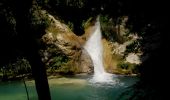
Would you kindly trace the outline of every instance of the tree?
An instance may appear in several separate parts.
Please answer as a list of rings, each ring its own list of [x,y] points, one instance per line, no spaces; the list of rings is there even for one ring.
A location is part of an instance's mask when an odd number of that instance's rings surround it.
[[[16,23],[15,26],[16,24],[16,35],[14,40],[14,44],[12,44],[16,46],[8,45],[8,42],[3,42],[3,46],[7,46],[5,45],[12,46],[15,50],[19,50],[23,55],[21,56],[25,56],[28,60],[30,64],[32,69],[32,73],[35,80],[35,83],[38,96],[39,100],[51,100],[48,82],[46,72],[45,66],[41,60],[41,58],[38,52],[39,50],[39,45],[36,40],[37,40],[37,37],[34,35],[37,34],[34,30],[31,29],[30,22],[30,12],[29,14],[30,9],[35,1],[35,0],[5,0],[0,3],[4,6],[1,6],[5,9],[11,8],[9,9],[13,14],[12,18],[13,17],[15,19]],[[9,26],[9,24],[2,35],[2,37],[5,36],[11,43],[12,41],[10,37],[9,39],[7,35],[6,37],[6,30],[8,30]],[[8,61],[10,60],[10,56],[12,55],[5,55],[8,56],[5,60]],[[15,33],[11,32],[7,32],[11,34],[8,35],[11,36]],[[5,15],[8,13],[6,12],[2,12],[2,16],[3,14]],[[15,57],[17,57],[19,55],[14,52]],[[10,47],[7,48],[3,47],[5,49],[10,50]],[[6,16],[7,18],[10,16]],[[2,27],[1,27],[2,29],[4,28]],[[5,21],[4,23],[6,23]],[[4,38],[3,40],[5,40]],[[10,54],[10,51],[9,52]]]

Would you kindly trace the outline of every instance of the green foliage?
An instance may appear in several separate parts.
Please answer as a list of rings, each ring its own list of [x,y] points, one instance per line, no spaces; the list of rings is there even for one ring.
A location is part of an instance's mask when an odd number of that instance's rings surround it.
[[[126,71],[126,73],[137,74],[139,73],[138,65],[126,62],[122,61],[117,64],[118,68]]]
[[[74,29],[74,24],[70,21],[68,21],[67,24],[69,28],[73,31]]]
[[[51,22],[51,20],[49,20],[48,15],[45,10],[44,12],[39,5],[38,7],[38,4],[35,3],[30,10],[30,16],[31,14],[30,19],[31,24],[30,22],[31,25],[30,25],[32,29],[36,32],[37,31],[39,33],[43,31],[44,29],[45,31],[45,28],[49,26]]]
[[[67,56],[63,54],[60,53],[58,54],[52,58],[52,60],[49,65],[49,67],[52,69],[50,70],[54,70],[53,71],[58,69],[66,64],[68,61],[69,60]]]
[[[51,72],[56,72],[62,74],[73,74],[79,72],[79,69],[78,68],[74,66],[74,61],[70,60],[67,56],[61,53],[58,53],[60,54],[56,54],[58,55],[52,58],[53,60],[51,62],[48,67],[49,68]]]
[[[127,65],[129,64],[125,63],[123,61],[119,63],[118,62],[118,66],[117,64],[118,68],[125,69],[127,70],[129,66]]]
[[[104,15],[100,17],[100,21],[104,23],[109,21],[109,16],[107,15],[104,16]]]
[[[19,75],[30,74],[31,72],[31,67],[29,63],[26,59],[22,58],[23,59],[18,59],[14,62],[9,63],[6,65],[2,67],[1,66],[0,73],[2,73],[2,77],[4,78],[5,76],[6,78],[11,77],[13,78],[19,76]]]
[[[39,5],[44,7],[45,6],[49,5],[48,4],[49,0],[36,0]]]
[[[60,5],[73,7],[82,8],[84,5],[86,1],[87,0],[50,0],[50,3],[53,3],[57,5]]]
[[[86,20],[83,20],[82,25],[82,26],[85,30],[87,27],[91,26],[91,24],[92,24],[94,19],[91,17]]]
[[[137,40],[131,43],[131,44],[126,47],[126,51],[125,51],[127,54],[131,52],[138,52],[140,47],[141,47],[140,40]]]
[[[114,22],[112,18],[107,15],[102,15],[100,16],[101,28],[103,36],[108,40],[113,41],[117,40],[116,39],[116,34],[114,30],[113,31],[115,23]]]
[[[57,72],[59,72],[61,74],[74,74],[79,72],[79,68],[75,66],[74,65],[74,61],[70,60],[69,62],[68,60],[68,63],[58,69]]]
[[[70,68],[73,66],[62,66],[64,67],[60,67],[57,71],[58,72],[61,74],[74,74],[74,71]]]
[[[132,73],[138,74],[139,72],[139,65],[135,65],[131,66]]]

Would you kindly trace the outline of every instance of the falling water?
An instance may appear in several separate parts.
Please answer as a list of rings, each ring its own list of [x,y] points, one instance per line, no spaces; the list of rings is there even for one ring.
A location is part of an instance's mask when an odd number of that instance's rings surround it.
[[[94,27],[95,29],[95,30],[90,37],[86,43],[84,47],[87,51],[91,57],[92,61],[93,61],[94,69],[94,75],[92,79],[91,80],[96,83],[97,82],[108,82],[112,81],[112,74],[109,74],[105,72],[103,65],[103,50],[101,38],[102,38],[101,33],[100,26],[99,17],[98,17]]]

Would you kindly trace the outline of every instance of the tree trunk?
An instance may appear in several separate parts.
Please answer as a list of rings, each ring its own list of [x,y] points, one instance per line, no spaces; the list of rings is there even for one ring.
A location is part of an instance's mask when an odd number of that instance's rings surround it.
[[[32,2],[33,0],[18,0],[14,1],[14,5],[13,10],[14,8],[14,14],[16,14],[15,19],[16,17],[16,30],[18,34],[18,41],[19,47],[23,52],[27,58],[30,64],[31,64],[32,72],[33,76],[35,80],[36,90],[37,90],[38,98],[40,100],[51,100],[51,99],[48,82],[46,72],[45,66],[41,60],[41,58],[38,52],[39,50],[38,45],[36,41],[36,38],[34,37],[34,33],[36,34],[38,33],[33,32],[30,27],[29,12],[29,11],[32,6]]]
[[[31,65],[32,70],[32,74],[33,74],[35,80],[36,88],[38,95],[39,100],[51,100],[49,88],[47,77],[45,66],[41,60],[41,59],[40,55],[39,55],[37,50],[33,49],[32,50],[28,49],[31,50],[27,52],[27,57]],[[32,48],[30,45],[29,48]]]

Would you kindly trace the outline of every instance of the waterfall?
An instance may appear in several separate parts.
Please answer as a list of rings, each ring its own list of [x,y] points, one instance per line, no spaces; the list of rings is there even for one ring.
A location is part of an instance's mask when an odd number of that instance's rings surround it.
[[[92,80],[92,81],[96,83],[97,82],[108,82],[112,81],[112,74],[109,74],[105,72],[103,62],[103,48],[101,39],[102,37],[100,27],[99,17],[98,17],[94,27],[95,29],[93,33],[92,33],[90,37],[86,43],[84,47],[89,54],[92,60],[94,67],[94,74]]]

